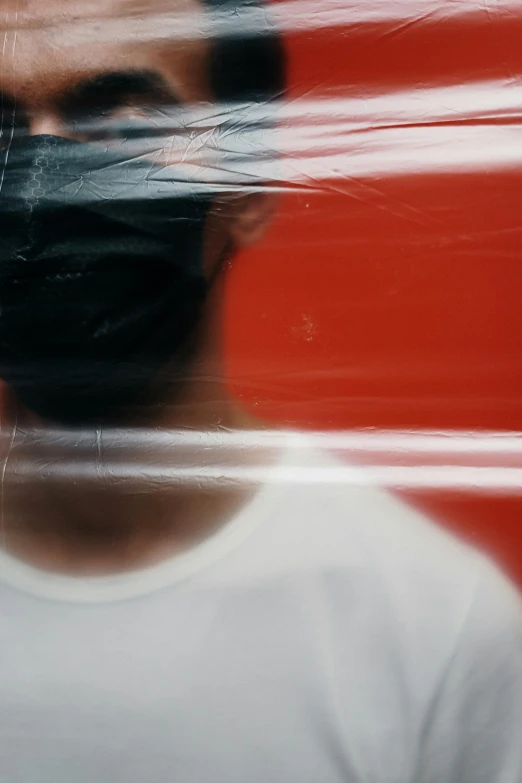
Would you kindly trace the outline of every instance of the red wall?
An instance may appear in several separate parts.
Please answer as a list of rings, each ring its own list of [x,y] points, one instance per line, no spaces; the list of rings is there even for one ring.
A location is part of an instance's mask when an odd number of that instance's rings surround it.
[[[409,93],[427,104],[429,112],[409,123],[401,115],[398,132],[405,135],[400,153],[407,158],[410,142],[421,138],[416,159],[401,173],[386,165],[370,173],[338,178],[308,176],[306,154],[295,155],[305,189],[299,193],[285,188],[278,218],[265,242],[236,261],[230,273],[227,329],[230,378],[236,394],[261,418],[307,428],[345,429],[367,427],[408,430],[522,430],[522,318],[521,209],[522,165],[495,162],[507,124],[517,130],[518,108],[508,118],[499,109],[486,116],[478,110],[456,111],[441,124],[438,115],[448,110],[436,88],[461,85],[463,108],[474,91],[486,90],[500,107],[509,99],[522,72],[522,11],[464,12],[475,4],[439,2],[437,11],[418,19],[396,19],[400,3],[379,1],[383,19],[320,27],[313,14],[286,35],[290,61],[290,101],[317,101],[332,95],[397,97],[397,104]],[[516,492],[503,490],[485,494],[478,489],[425,489],[411,497],[443,520],[493,551],[522,583],[522,501]],[[436,167],[433,156],[460,132],[464,140],[452,166]],[[363,136],[355,150],[347,133],[346,155],[363,153],[370,160],[373,149]],[[471,149],[481,162],[461,165]],[[435,145],[421,144],[427,126]],[[488,131],[483,137],[473,135],[475,129]],[[276,7],[285,16],[287,4]],[[336,7],[329,0],[321,9]]]

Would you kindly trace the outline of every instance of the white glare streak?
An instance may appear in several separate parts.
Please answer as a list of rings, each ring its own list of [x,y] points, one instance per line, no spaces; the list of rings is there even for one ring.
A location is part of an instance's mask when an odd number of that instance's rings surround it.
[[[142,41],[208,38],[212,35],[232,36],[261,33],[271,24],[284,33],[369,25],[394,25],[396,30],[412,25],[439,24],[444,22],[465,21],[472,17],[484,18],[489,26],[497,20],[508,19],[512,20],[522,12],[519,0],[501,0],[478,3],[474,0],[374,0],[370,2],[348,2],[341,0],[288,0],[271,5],[269,22],[265,9],[253,7],[225,9],[213,15],[189,12],[175,13],[170,6],[156,13],[119,15],[104,18],[102,25],[99,18],[91,18],[87,15],[79,19],[72,19],[54,27],[54,44],[74,46],[92,41],[103,44],[121,40],[123,27],[126,40],[134,43]]]
[[[150,118],[142,137],[108,142],[106,147],[122,157],[122,167],[114,164],[114,175],[109,187],[105,178],[101,177],[99,189],[80,190],[86,201],[102,197],[117,200],[136,199],[136,190],[128,184],[124,162],[148,158],[158,166],[144,185],[140,197],[171,198],[173,194],[214,193],[237,189],[309,189],[319,191],[332,187],[349,194],[351,181],[377,177],[471,172],[516,171],[522,163],[522,81],[491,80],[454,86],[370,94],[335,95],[298,98],[267,107],[232,104],[202,104],[179,111],[166,106],[161,113]],[[72,190],[78,200],[78,182],[65,178],[63,186],[57,193],[60,197]],[[77,164],[85,147],[86,165],[92,166],[92,152],[89,145],[79,145]],[[87,133],[104,129],[87,125],[83,130]]]
[[[52,478],[80,481],[92,481],[99,483],[101,479],[116,483],[129,482],[132,486],[136,483],[150,487],[151,493],[165,485],[174,488],[195,486],[202,491],[213,489],[224,490],[231,486],[270,484],[289,486],[318,485],[352,487],[377,486],[389,489],[406,490],[449,490],[471,492],[475,495],[505,494],[522,495],[522,468],[461,466],[457,465],[415,466],[373,465],[363,467],[348,465],[328,465],[320,468],[304,465],[281,467],[275,470],[273,466],[226,466],[220,465],[203,467],[183,466],[156,466],[110,462],[101,473],[99,464],[76,461],[59,461],[53,468]],[[32,465],[26,463],[27,476],[32,477]]]
[[[522,82],[492,81],[453,86],[388,93],[295,99],[271,108],[240,105],[200,106],[184,112],[181,126],[174,127],[167,109],[162,119],[155,118],[155,135],[136,141],[118,142],[116,149],[131,158],[146,155],[165,165],[161,177],[155,176],[154,183],[170,196],[173,187],[182,193],[199,187],[212,192],[245,187],[266,187],[268,183],[281,190],[294,187],[327,188],[328,184],[379,176],[397,177],[414,174],[472,172],[517,169],[522,162]],[[125,197],[124,180],[118,197]],[[213,123],[218,133],[208,133]]]
[[[522,457],[522,432],[464,432],[456,430],[438,431],[394,431],[390,430],[314,431],[303,433],[285,430],[260,429],[231,431],[223,430],[160,430],[140,428],[119,429],[108,428],[101,431],[99,439],[105,449],[165,449],[172,453],[177,449],[192,448],[197,450],[218,449],[225,455],[228,449],[243,449],[250,452],[255,450],[289,448],[298,451],[308,448],[324,449],[362,454],[380,452],[400,453],[412,456],[419,455],[439,455],[476,454],[499,457]],[[24,435],[36,443],[59,445],[68,448],[89,447],[97,434],[87,430],[56,429],[28,431]]]
[[[22,451],[14,459],[16,476],[26,482],[71,480],[105,486],[118,485],[131,493],[142,486],[152,493],[161,488],[174,491],[182,487],[196,487],[202,491],[246,484],[273,483],[303,485],[312,483],[352,487],[372,485],[401,490],[446,490],[491,495],[522,495],[522,433],[441,431],[437,432],[362,431],[308,432],[277,430],[217,431],[177,430],[163,431],[131,428],[102,430],[98,433],[88,430],[18,430]],[[335,459],[316,467],[313,455],[335,453]],[[275,454],[287,452],[290,464],[274,467]]]

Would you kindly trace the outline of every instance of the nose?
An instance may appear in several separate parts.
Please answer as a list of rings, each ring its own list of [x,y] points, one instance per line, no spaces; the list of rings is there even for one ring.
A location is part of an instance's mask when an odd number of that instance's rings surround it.
[[[66,138],[74,138],[71,130],[59,115],[50,112],[36,115],[32,117],[29,123],[29,135],[33,136],[38,135],[51,135]]]

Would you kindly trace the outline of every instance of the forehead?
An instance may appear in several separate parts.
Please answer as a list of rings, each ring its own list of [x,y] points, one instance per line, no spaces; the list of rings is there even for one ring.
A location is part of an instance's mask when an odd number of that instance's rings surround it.
[[[30,100],[32,93],[48,95],[66,88],[76,80],[113,70],[155,69],[171,83],[183,100],[206,100],[210,97],[208,81],[209,19],[200,0],[87,0],[0,0],[0,77],[3,90],[13,88]]]

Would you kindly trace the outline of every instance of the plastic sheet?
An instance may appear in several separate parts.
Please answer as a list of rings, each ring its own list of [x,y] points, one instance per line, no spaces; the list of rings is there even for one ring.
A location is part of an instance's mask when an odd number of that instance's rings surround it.
[[[141,0],[0,0],[0,371],[1,385],[0,641],[0,778],[8,783],[276,782],[522,783],[522,532],[522,347],[519,190],[521,183],[522,5],[519,0],[340,1]]]

